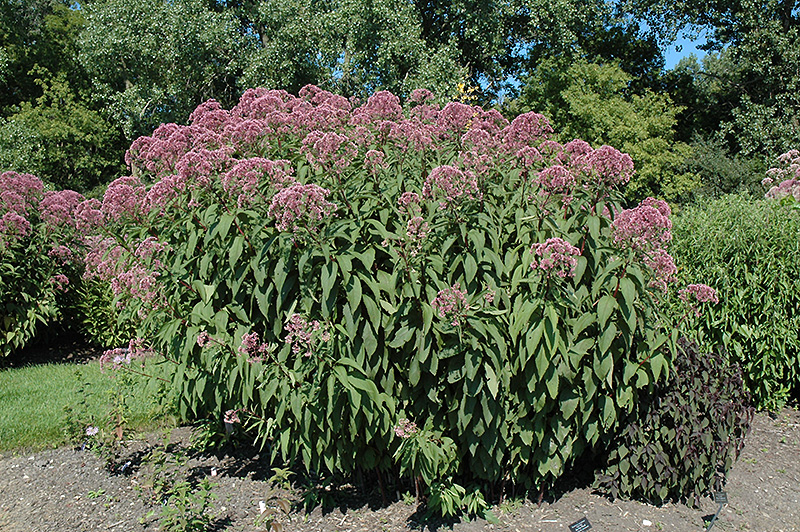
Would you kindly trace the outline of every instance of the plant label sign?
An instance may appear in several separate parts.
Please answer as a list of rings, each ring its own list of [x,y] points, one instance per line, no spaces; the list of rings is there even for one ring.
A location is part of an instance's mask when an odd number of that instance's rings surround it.
[[[728,502],[727,493],[725,492],[715,492],[714,495],[714,499],[717,504],[721,504],[721,505],[729,503]]]
[[[584,532],[590,530],[592,527],[587,518],[584,517],[578,521],[569,525],[570,532]]]

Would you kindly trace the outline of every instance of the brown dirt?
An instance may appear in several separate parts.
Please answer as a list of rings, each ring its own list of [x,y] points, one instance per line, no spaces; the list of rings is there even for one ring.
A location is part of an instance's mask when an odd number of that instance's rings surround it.
[[[150,497],[151,468],[141,457],[159,444],[155,436],[128,442],[121,454],[111,461],[113,473],[106,467],[106,462],[91,452],[65,448],[33,454],[0,455],[0,532],[101,531],[158,531],[160,505]],[[491,524],[483,520],[425,521],[414,505],[397,500],[387,505],[381,504],[377,489],[367,492],[345,488],[338,490],[338,508],[324,513],[318,508],[308,514],[298,510],[279,518],[286,531],[333,532],[427,530],[532,532],[567,531],[570,524],[585,516],[596,531],[702,531],[718,507],[709,497],[696,509],[678,503],[657,507],[633,501],[611,501],[593,492],[589,486],[575,487],[540,506],[531,501],[511,500],[493,510],[502,524]],[[787,408],[777,416],[757,415],[742,455],[730,473],[726,489],[730,503],[723,507],[712,531],[800,532],[800,412]],[[257,525],[260,500],[274,507],[269,496],[297,501],[300,493],[273,489],[264,478],[272,474],[265,460],[253,450],[242,449],[228,456],[192,453],[180,472],[195,480],[206,477],[215,483],[212,530],[238,531],[265,530]],[[173,431],[171,451],[188,449],[190,430],[183,428]]]

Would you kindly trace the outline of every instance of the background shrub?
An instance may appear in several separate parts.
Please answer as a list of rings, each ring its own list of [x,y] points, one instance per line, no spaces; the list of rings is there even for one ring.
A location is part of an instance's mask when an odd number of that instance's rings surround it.
[[[724,484],[726,475],[741,451],[754,413],[749,394],[744,387],[741,368],[717,353],[704,353],[693,343],[681,338],[674,361],[674,365],[666,382],[659,384],[654,393],[639,394],[634,412],[611,447],[604,468],[597,476],[595,485],[613,497],[637,498],[658,504],[671,500],[697,503],[712,490],[720,490]]]
[[[40,327],[49,324],[61,315],[56,296],[71,289],[78,280],[81,272],[80,232],[75,211],[83,200],[81,195],[72,191],[45,191],[42,181],[33,175],[5,171],[0,177],[0,357],[25,346],[33,338]]]
[[[699,315],[683,314],[684,330],[694,331],[703,349],[723,347],[732,361],[742,365],[745,383],[758,409],[779,409],[793,393],[800,391],[800,360],[797,355],[800,344],[800,280],[797,275],[800,264],[800,211],[784,203],[737,194],[685,208],[675,220],[672,252],[681,268],[678,275],[684,280],[701,279],[718,291],[720,303],[709,307]]]

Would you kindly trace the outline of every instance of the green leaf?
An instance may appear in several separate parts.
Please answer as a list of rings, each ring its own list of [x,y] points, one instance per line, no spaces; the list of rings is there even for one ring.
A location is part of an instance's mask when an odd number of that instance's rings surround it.
[[[474,257],[470,254],[464,259],[464,263],[465,279],[467,284],[471,283],[474,279],[477,272],[478,267]]]
[[[597,319],[601,329],[605,328],[606,323],[616,307],[616,300],[609,294],[605,294],[599,301],[597,305]]]
[[[245,240],[244,236],[238,235],[234,240],[229,251],[229,263],[232,268],[235,268],[238,261],[242,253]]]

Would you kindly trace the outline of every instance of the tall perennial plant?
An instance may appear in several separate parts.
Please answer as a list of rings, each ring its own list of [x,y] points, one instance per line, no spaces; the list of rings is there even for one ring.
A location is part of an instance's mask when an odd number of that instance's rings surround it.
[[[392,468],[410,426],[426,426],[425,450],[447,442],[448,463],[440,467],[452,478],[543,487],[554,480],[585,450],[600,446],[614,434],[641,391],[649,390],[669,371],[671,339],[656,304],[676,272],[666,246],[672,237],[669,206],[651,198],[631,210],[621,207],[619,190],[635,172],[630,157],[608,146],[594,148],[579,139],[562,145],[549,138],[553,130],[543,116],[529,112],[509,122],[495,111],[456,102],[433,106],[428,91],[415,91],[406,108],[389,92],[378,92],[360,105],[310,85],[295,96],[277,90],[249,89],[232,110],[210,101],[195,109],[188,125],[165,124],[132,144],[126,159],[132,173],[111,183],[98,210],[105,233],[92,239],[86,274],[109,282],[124,313],[142,320],[140,336],[165,357],[174,394],[183,417],[218,416],[233,410],[276,456],[318,472],[386,471]]]

